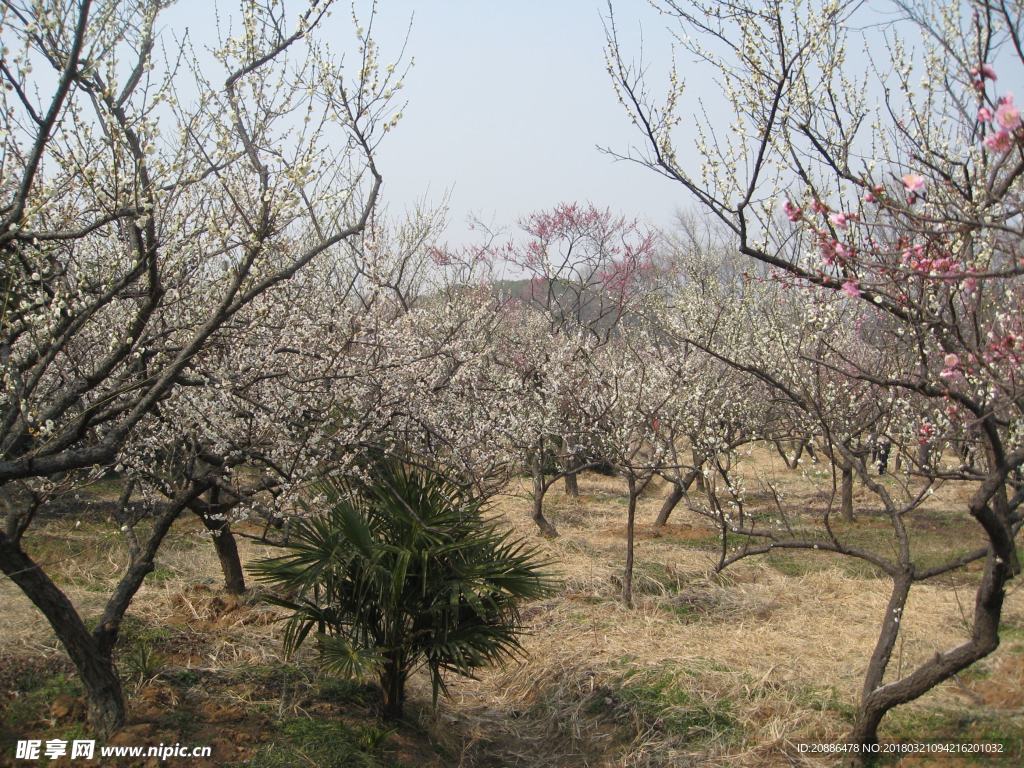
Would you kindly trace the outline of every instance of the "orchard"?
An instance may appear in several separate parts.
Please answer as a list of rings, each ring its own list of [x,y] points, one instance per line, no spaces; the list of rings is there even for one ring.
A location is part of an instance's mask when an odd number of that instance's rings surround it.
[[[29,743],[213,743],[208,765],[863,765],[888,751],[895,766],[917,747],[1024,761],[1024,604],[1019,591],[1024,493],[1024,131],[1024,8],[1009,2],[749,2],[649,0],[671,59],[648,61],[625,2],[592,9],[603,30],[604,89],[633,143],[594,153],[593,163],[623,160],[674,190],[677,218],[665,226],[593,201],[547,197],[456,239],[445,203],[402,205],[388,184],[412,172],[387,154],[404,130],[416,21],[392,49],[377,40],[387,4],[245,0],[209,10],[211,42],[194,40],[171,4],[130,0],[0,3],[0,287],[0,571],[0,632],[0,765],[29,763]]]

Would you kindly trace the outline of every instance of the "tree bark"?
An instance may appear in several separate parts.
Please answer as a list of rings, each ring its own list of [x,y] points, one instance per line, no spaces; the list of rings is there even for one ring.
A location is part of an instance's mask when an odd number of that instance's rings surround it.
[[[578,458],[575,451],[575,446],[572,439],[566,438],[564,442],[567,456],[567,470],[564,477],[565,491],[567,496],[578,499],[579,495],[578,478],[576,469],[579,464]]]
[[[685,494],[682,481],[677,481],[672,484],[672,487],[661,508],[653,525],[654,529],[661,529],[666,525],[670,515],[680,501],[684,498]]]
[[[623,581],[622,599],[627,607],[633,608],[633,579],[635,516],[638,493],[635,478],[631,472],[627,477],[629,492],[627,520],[627,543],[626,558]]]
[[[695,467],[687,472],[685,476],[673,483],[672,489],[663,504],[653,525],[656,530],[664,527],[675,508],[686,495],[690,488],[701,476],[700,467]]]
[[[0,533],[0,568],[43,613],[74,664],[86,690],[88,721],[94,732],[102,738],[106,738],[125,723],[125,702],[122,687],[109,651],[104,654],[98,641],[88,630],[68,598],[19,547],[10,542],[5,533]]]
[[[566,495],[572,498],[579,498],[579,490],[577,473],[574,470],[566,473],[564,478]]]
[[[211,532],[214,545],[224,577],[225,589],[229,594],[242,595],[246,590],[244,571],[241,563],[236,541],[231,529],[227,516],[230,509],[228,505],[220,504],[220,489],[215,486],[210,491],[210,503],[205,509],[192,508],[203,523],[206,529]]]
[[[697,490],[704,491],[705,489],[705,479],[702,471],[701,470],[705,462],[705,457],[703,457],[698,453],[696,449],[691,449],[691,451],[693,466],[697,471],[694,480],[696,484]]]
[[[552,538],[559,536],[557,530],[546,518],[543,513],[543,502],[546,491],[542,460],[542,456],[536,454],[532,470],[533,486],[533,506],[532,519],[537,525],[542,535]]]
[[[1007,562],[990,553],[984,574],[976,596],[975,613],[971,640],[945,653],[938,653],[907,676],[886,685],[881,685],[884,666],[893,648],[885,646],[890,637],[895,641],[895,636],[886,625],[894,621],[887,612],[881,635],[866,678],[862,701],[854,727],[848,737],[848,742],[871,746],[878,742],[877,729],[884,716],[895,707],[912,701],[994,651],[999,645],[998,630],[1006,582],[1013,574]]]
[[[851,522],[855,520],[853,499],[854,489],[854,469],[851,463],[844,462],[841,467],[841,509],[844,520]]]
[[[794,455],[792,459],[786,454],[785,448],[780,440],[774,440],[774,445],[778,453],[788,468],[794,470],[798,468],[800,463],[800,458],[808,442],[804,440],[796,440],[795,443]]]
[[[227,520],[211,520],[205,516],[199,515],[204,525],[212,533],[213,543],[217,554],[224,578],[225,591],[233,595],[241,595],[245,593],[246,587],[243,568],[241,563],[236,540]]]

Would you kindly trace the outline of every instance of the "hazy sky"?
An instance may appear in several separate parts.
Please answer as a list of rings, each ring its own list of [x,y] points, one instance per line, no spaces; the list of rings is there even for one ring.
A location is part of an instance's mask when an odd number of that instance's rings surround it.
[[[599,145],[625,153],[641,140],[615,96],[604,60],[606,0],[380,0],[373,28],[383,64],[395,59],[408,32],[405,60],[414,59],[401,95],[407,103],[401,124],[383,140],[377,159],[385,180],[383,201],[396,216],[421,201],[436,205],[449,198],[449,225],[445,236],[453,246],[477,238],[465,224],[471,214],[498,228],[513,229],[518,218],[564,201],[591,202],[657,226],[671,225],[676,209],[687,200],[680,187],[633,163],[619,162],[597,150]],[[667,23],[643,0],[614,0],[619,35],[632,55],[643,51],[657,82],[666,77],[671,54]],[[216,42],[213,4],[208,0],[181,0],[163,15],[164,23],[180,33],[184,27],[200,49]],[[338,53],[352,50],[354,42],[349,0],[338,0],[320,35]],[[219,1],[223,20],[238,15],[234,1]],[[363,22],[372,0],[356,0]]]
[[[450,190],[450,238],[456,242],[466,237],[465,218],[472,213],[500,226],[511,226],[521,215],[565,201],[587,201],[667,226],[684,197],[679,187],[635,164],[616,161],[596,148],[601,144],[623,152],[640,139],[616,99],[605,68],[602,17],[606,5],[598,0],[381,0],[377,28],[383,55],[397,48],[412,15],[413,21],[407,51],[416,61],[406,80],[407,109],[398,129],[380,150],[386,197],[398,209],[422,197],[438,201]],[[620,0],[615,5],[620,34],[638,53],[643,29],[646,55],[661,75],[670,59],[665,23],[643,0]]]
[[[643,141],[615,97],[604,60],[606,0],[380,0],[373,31],[384,63],[396,57],[408,32],[406,58],[415,60],[400,97],[407,102],[398,130],[385,137],[376,159],[385,179],[383,201],[394,215],[418,203],[439,204],[449,195],[448,239],[454,246],[476,237],[465,224],[471,214],[498,228],[513,229],[518,218],[564,201],[590,202],[659,226],[672,226],[676,211],[693,204],[680,186],[637,164],[615,160],[597,149],[600,145],[624,154]],[[629,59],[643,53],[653,94],[662,93],[671,59],[669,20],[661,16],[644,0],[613,0],[620,39]],[[721,100],[705,69],[695,69],[683,51],[677,61],[687,89],[680,115],[694,114],[699,98],[713,111]],[[183,0],[164,17],[175,27],[188,26],[193,39],[201,41],[214,33],[210,0]],[[320,36],[340,52],[352,49],[354,39],[347,0],[338,1]],[[674,134],[681,165],[689,165],[687,146],[693,133],[685,122]],[[869,8],[866,22],[885,20],[885,14]],[[364,20],[371,0],[355,0]],[[221,6],[230,16],[235,3],[225,0]]]

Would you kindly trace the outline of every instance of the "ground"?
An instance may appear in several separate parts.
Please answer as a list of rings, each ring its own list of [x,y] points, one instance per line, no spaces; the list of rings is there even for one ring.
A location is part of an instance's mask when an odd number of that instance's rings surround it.
[[[259,585],[241,600],[221,593],[216,555],[197,521],[180,520],[131,609],[119,647],[118,662],[129,695],[130,721],[114,743],[210,745],[212,760],[168,760],[166,765],[534,767],[834,765],[835,756],[801,753],[801,744],[840,743],[849,723],[888,593],[888,581],[861,563],[822,553],[790,553],[743,561],[717,576],[715,532],[705,520],[681,505],[661,536],[650,529],[665,489],[657,485],[641,500],[636,555],[636,607],[628,610],[618,599],[624,556],[626,487],[620,479],[586,474],[577,501],[553,489],[546,509],[562,536],[541,541],[531,527],[525,482],[512,485],[493,511],[548,554],[561,578],[560,594],[525,606],[524,660],[467,680],[451,680],[451,697],[432,709],[426,677],[412,680],[408,721],[394,727],[377,720],[373,686],[320,677],[310,656],[283,659],[278,610],[262,602]],[[886,718],[881,733],[884,742],[999,743],[1002,758],[886,758],[884,765],[1024,765],[1024,593],[1015,581],[1007,598],[1001,648],[966,673]],[[34,607],[5,578],[0,592],[0,765],[12,764],[16,738],[80,738],[83,701],[69,663]],[[95,615],[125,555],[115,525],[84,511],[80,518],[47,520],[26,543],[87,615]],[[893,666],[898,673],[965,638],[977,567],[914,588]],[[800,523],[808,525],[832,498],[828,474],[812,464],[791,472],[764,450],[747,457],[742,468],[753,507],[770,502],[753,478],[772,478]],[[962,505],[968,489],[947,485],[910,522],[921,563],[974,546],[980,540]],[[858,521],[842,528],[860,542],[887,550],[886,526],[869,494],[857,491]],[[249,562],[270,550],[243,538],[242,555]]]

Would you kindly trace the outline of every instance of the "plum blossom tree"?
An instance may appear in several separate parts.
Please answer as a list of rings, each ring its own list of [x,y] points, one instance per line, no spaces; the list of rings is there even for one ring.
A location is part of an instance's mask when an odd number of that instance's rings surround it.
[[[677,329],[703,327],[726,333],[723,323],[738,323],[738,329],[750,328],[750,319],[741,314],[724,311],[735,305],[749,276],[733,268],[735,260],[723,254],[713,229],[701,233],[690,218],[683,218],[680,234],[672,239],[670,271],[674,279],[663,310],[657,314],[661,346],[675,349],[678,388],[662,421],[662,428],[675,433],[669,442],[673,458],[658,472],[670,482],[670,491],[654,522],[655,531],[664,527],[677,504],[688,498],[687,491],[694,484],[706,493],[709,508],[689,506],[718,520],[715,478],[727,475],[736,452],[751,441],[781,434],[773,397],[760,385],[689,343]]]
[[[498,306],[504,314],[506,332],[516,334],[499,357],[515,372],[522,390],[520,415],[506,435],[518,444],[532,478],[533,518],[543,536],[556,536],[558,531],[543,514],[544,495],[555,482],[599,461],[588,449],[593,444],[596,424],[585,420],[587,410],[572,407],[581,400],[575,388],[585,389],[593,380],[588,371],[591,357],[613,338],[627,318],[640,316],[652,292],[657,241],[655,233],[630,220],[591,205],[563,203],[548,211],[536,212],[519,222],[525,238],[500,244],[490,231],[484,244],[456,255],[444,253],[444,263],[488,264],[493,285],[494,267],[500,265],[526,277]]]
[[[161,403],[157,419],[146,431],[145,442],[162,446],[125,467],[138,482],[171,498],[180,487],[194,481],[194,470],[216,465],[220,471],[209,491],[189,504],[211,535],[225,576],[225,588],[236,595],[246,588],[231,523],[259,511],[267,521],[280,525],[306,484],[328,472],[344,472],[363,447],[381,436],[370,427],[378,412],[355,401],[359,392],[380,365],[389,365],[375,352],[384,336],[382,330],[397,325],[418,301],[427,246],[441,219],[441,211],[418,211],[393,226],[384,225],[380,210],[364,231],[347,241],[345,251],[316,261],[274,292],[260,297],[232,318],[221,336],[193,360],[190,385],[179,388]],[[180,460],[182,446],[193,446],[199,462]]]
[[[593,420],[601,425],[600,440],[601,452],[626,481],[628,491],[625,564],[623,577],[622,600],[629,607],[633,607],[633,578],[636,508],[641,494],[656,475],[672,466],[677,456],[674,443],[675,433],[671,428],[674,396],[683,389],[678,376],[680,365],[674,350],[648,328],[641,325],[629,325],[612,343],[601,349],[594,362],[593,376],[598,385],[575,391],[587,399],[579,404],[580,410],[590,410]]]
[[[316,2],[295,13],[275,2],[245,1],[219,45],[202,61],[186,43],[177,58],[162,60],[161,3],[87,1],[53,4],[12,2],[0,5],[3,34],[0,210],[3,298],[0,362],[3,372],[0,442],[0,480],[9,510],[0,540],[0,567],[43,612],[76,666],[87,691],[89,723],[107,733],[124,722],[124,695],[111,657],[121,619],[176,516],[216,487],[230,467],[205,460],[198,442],[180,459],[196,466],[154,518],[92,632],[66,595],[21,545],[40,508],[99,473],[156,459],[160,446],[144,436],[160,422],[162,408],[187,387],[207,385],[196,365],[215,345],[229,343],[231,324],[251,306],[366,227],[382,181],[372,155],[383,133],[396,123],[391,103],[401,73],[381,65],[376,45],[364,27],[356,29],[357,51],[344,65],[316,37],[332,3]]]
[[[653,100],[641,65],[629,62],[617,42],[613,17],[609,21],[609,69],[622,102],[644,137],[648,153],[636,158],[679,182],[726,230],[739,253],[771,269],[780,281],[805,292],[806,321],[825,331],[860,321],[876,339],[852,354],[817,333],[815,347],[801,350],[802,363],[831,376],[831,386],[810,392],[740,347],[708,342],[711,354],[759,379],[837,435],[854,438],[843,404],[869,397],[886,402],[889,438],[910,468],[909,482],[895,492],[874,478],[863,455],[844,439],[831,440],[836,459],[851,465],[884,509],[892,528],[895,555],[862,552],[831,533],[817,542],[788,540],[767,531],[744,555],[784,546],[817,548],[867,559],[889,575],[894,585],[865,678],[851,743],[875,744],[881,720],[894,707],[914,699],[996,649],[1006,584],[1021,572],[1016,546],[1021,526],[1024,397],[1021,390],[1022,240],[1020,201],[1024,164],[1021,117],[1004,83],[1019,78],[1024,61],[1020,9],[1008,2],[896,3],[901,17],[886,28],[884,50],[870,50],[865,74],[853,72],[844,51],[853,16],[865,8],[831,3],[681,3],[659,0],[654,3],[679,23],[677,39],[718,77],[733,123],[704,124],[698,135],[699,171],[690,173],[675,146],[684,86],[673,70],[666,101]],[[912,585],[978,560],[982,565],[969,632],[960,645],[940,652],[907,673],[889,669]],[[928,568],[914,561],[906,522],[937,484],[950,481],[967,484],[974,490],[962,513],[977,524],[985,545]],[[985,462],[957,465],[939,461],[943,445],[979,445]]]

